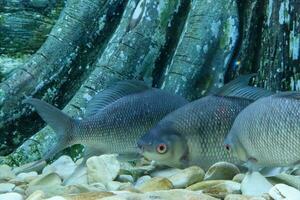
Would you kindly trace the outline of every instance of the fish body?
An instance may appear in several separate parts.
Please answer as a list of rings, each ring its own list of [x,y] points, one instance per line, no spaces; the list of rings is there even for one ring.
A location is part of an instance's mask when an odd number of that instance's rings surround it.
[[[48,159],[54,155],[59,151],[73,144],[83,144],[87,150],[86,155],[109,153],[136,153],[138,150],[136,143],[139,137],[146,132],[167,114],[187,103],[187,100],[180,96],[168,93],[162,90],[153,88],[149,88],[143,83],[139,81],[118,82],[116,86],[103,91],[94,97],[88,105],[85,117],[81,120],[77,120],[70,117],[65,114],[58,109],[47,103],[38,99],[30,98],[24,101],[35,107],[38,113],[58,135],[58,142],[43,158]]]
[[[245,108],[237,117],[225,141],[225,143],[233,154],[241,160],[247,163],[250,170],[257,170],[263,167],[290,167],[299,164],[300,160],[300,93],[290,92],[285,92],[262,98]]]
[[[136,141],[142,134],[146,132],[168,113],[185,104],[187,101],[181,97],[167,93],[164,91],[157,89],[151,89],[144,92],[127,96],[116,101],[106,107],[94,116],[81,120],[77,125],[74,137],[74,142],[83,144],[92,147],[102,149],[102,152],[109,153],[129,152],[130,151],[137,147]]]
[[[197,164],[206,169],[213,164],[219,161],[225,161],[235,163],[239,161],[226,152],[224,145],[224,140],[230,129],[236,116],[241,111],[253,101],[245,98],[218,96],[216,95],[209,95],[185,105],[182,107],[164,117],[160,122],[139,140],[138,145],[143,151],[144,156],[154,160],[161,164],[176,167],[184,167],[187,165]],[[161,151],[163,145],[166,148],[165,152]]]

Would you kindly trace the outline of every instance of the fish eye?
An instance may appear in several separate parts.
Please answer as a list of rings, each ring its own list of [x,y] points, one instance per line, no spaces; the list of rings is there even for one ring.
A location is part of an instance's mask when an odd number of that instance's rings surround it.
[[[162,144],[157,145],[157,148],[156,149],[158,153],[163,154],[167,152],[167,145],[162,143]]]

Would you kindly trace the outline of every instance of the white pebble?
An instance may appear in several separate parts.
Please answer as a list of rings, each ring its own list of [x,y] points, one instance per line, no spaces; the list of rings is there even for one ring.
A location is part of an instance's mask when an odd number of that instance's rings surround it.
[[[22,200],[24,199],[23,196],[17,193],[8,193],[4,194],[0,194],[0,199],[3,200]]]

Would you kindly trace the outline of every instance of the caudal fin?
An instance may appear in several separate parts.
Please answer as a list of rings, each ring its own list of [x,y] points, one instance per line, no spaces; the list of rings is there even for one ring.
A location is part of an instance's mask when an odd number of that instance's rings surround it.
[[[70,117],[55,107],[41,100],[33,98],[28,98],[22,102],[25,103],[32,105],[35,108],[37,112],[42,118],[56,133],[60,137],[62,137],[66,135],[64,134],[69,134],[71,130],[74,126],[73,125],[75,120]]]
[[[54,130],[57,135],[57,143],[50,148],[43,156],[42,160],[46,160],[54,156],[55,154],[64,149],[68,146],[72,144],[73,137],[72,136],[73,134],[76,121],[72,118],[67,115],[60,110],[53,106],[45,102],[38,99],[32,98],[28,98],[22,102],[25,103],[32,105],[35,108],[37,112],[48,125]]]

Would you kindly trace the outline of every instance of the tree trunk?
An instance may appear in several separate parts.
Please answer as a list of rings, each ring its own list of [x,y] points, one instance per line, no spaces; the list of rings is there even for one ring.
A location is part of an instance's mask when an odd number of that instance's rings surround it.
[[[27,95],[41,98],[63,109],[67,114],[78,118],[82,117],[88,102],[97,92],[101,91],[116,80],[127,79],[139,79],[168,91],[179,94],[191,100],[199,98],[243,73],[258,73],[255,84],[273,90],[300,90],[299,73],[300,63],[299,59],[300,33],[300,4],[295,0],[265,0],[261,1],[239,0],[222,1],[200,0],[178,0],[174,1],[160,0],[97,1],[91,0],[68,0],[59,18],[48,36],[46,28],[52,24],[44,21],[35,22],[35,28],[29,28],[27,33],[34,32],[43,34],[37,39],[29,41],[27,47],[18,47],[24,36],[17,31],[21,38],[15,38],[16,44],[4,46],[1,51],[6,53],[5,62],[10,62],[9,58],[16,53],[26,54],[31,52],[26,49],[34,50],[47,38],[39,50],[27,61],[24,67],[19,66],[23,60],[14,59],[16,70],[6,76],[0,85],[1,137],[1,155],[7,154],[26,139],[31,137],[11,154],[1,161],[17,165],[38,159],[45,152],[49,150],[56,139],[54,132],[47,126],[42,129],[44,124],[36,114],[32,114],[20,103]],[[40,9],[24,6],[20,2],[16,8],[28,12]],[[46,0],[39,5],[47,6],[48,12],[59,9],[57,5],[49,5]],[[4,4],[0,11],[8,13],[7,7],[12,7],[12,2]],[[20,14],[21,19],[26,20],[27,14]],[[55,20],[54,15],[45,17]],[[34,125],[28,122],[34,120]],[[6,25],[11,22],[6,20]],[[12,132],[15,136],[11,137]]]

